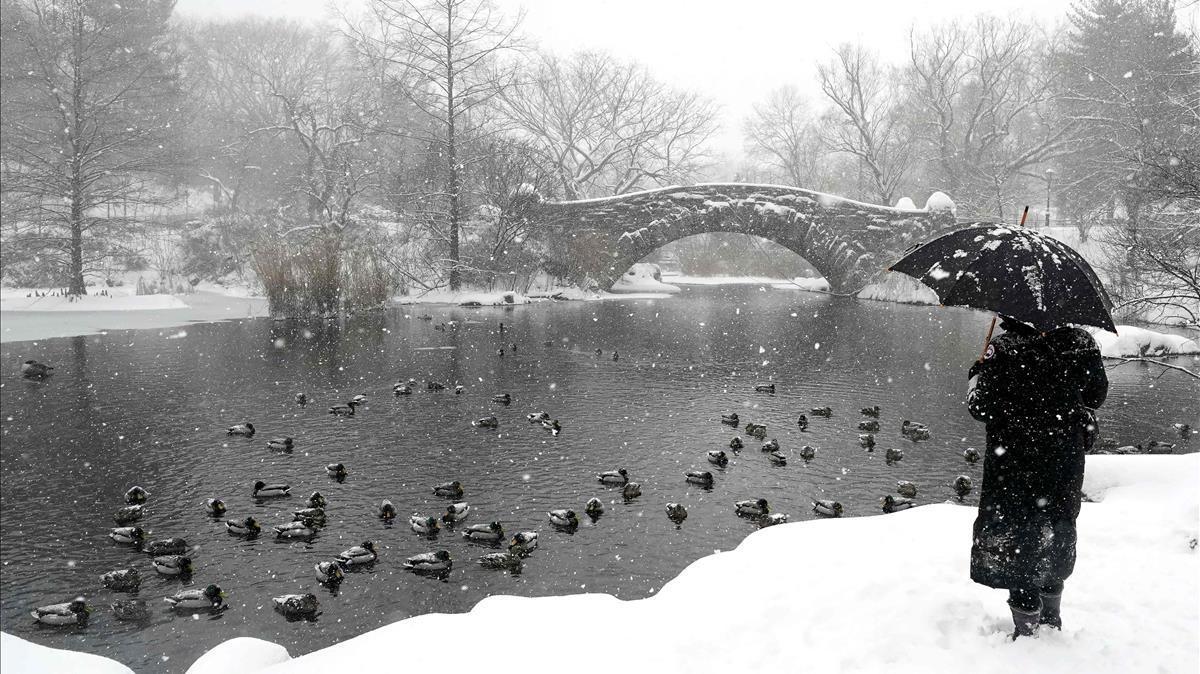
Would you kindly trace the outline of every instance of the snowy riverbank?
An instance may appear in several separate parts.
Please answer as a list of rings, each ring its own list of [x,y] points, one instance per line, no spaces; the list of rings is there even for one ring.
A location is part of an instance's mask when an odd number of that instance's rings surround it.
[[[1098,329],[1090,330],[1099,346],[1103,356],[1109,358],[1132,357],[1155,357],[1200,354],[1200,341],[1184,335],[1165,333],[1129,325],[1117,325],[1117,335]]]
[[[285,661],[279,646],[240,638],[216,647],[190,670],[188,674],[302,674],[331,671],[419,671],[441,669],[450,660],[456,669],[496,672],[611,672],[614,666],[667,672],[944,672],[968,669],[974,674],[1032,671],[1077,671],[1100,674],[1140,671],[1188,672],[1200,668],[1200,551],[1196,550],[1200,501],[1200,454],[1169,456],[1088,456],[1085,491],[1093,502],[1085,503],[1079,520],[1079,560],[1064,597],[1064,630],[1013,642],[1005,635],[1012,628],[1003,593],[971,583],[967,573],[974,508],[936,503],[891,515],[803,522],[774,527],[752,534],[734,550],[699,559],[650,599],[625,602],[600,594],[534,598],[499,596],[481,601],[470,613],[425,615],[394,623],[332,647]],[[42,649],[6,637],[2,666],[6,673],[64,671]]]

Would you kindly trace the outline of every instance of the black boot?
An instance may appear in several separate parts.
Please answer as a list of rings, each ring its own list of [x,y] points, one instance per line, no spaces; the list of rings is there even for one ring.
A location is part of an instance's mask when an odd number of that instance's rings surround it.
[[[1042,604],[1042,608],[1039,620],[1039,624],[1046,625],[1061,630],[1062,626],[1060,611],[1062,592],[1055,594],[1042,593],[1040,597]]]
[[[1013,618],[1015,630],[1011,637],[1015,641],[1018,637],[1025,636],[1036,636],[1039,624],[1040,609],[1036,609],[1029,611],[1018,608],[1010,604],[1010,608]]]

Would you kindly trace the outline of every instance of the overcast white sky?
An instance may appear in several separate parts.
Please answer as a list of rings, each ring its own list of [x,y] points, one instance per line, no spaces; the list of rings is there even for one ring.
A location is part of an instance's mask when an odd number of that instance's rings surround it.
[[[982,12],[1025,15],[1052,29],[1061,23],[1071,0],[701,0],[495,0],[502,10],[514,14],[525,8],[524,33],[549,50],[562,54],[581,49],[600,49],[646,64],[660,79],[707,94],[723,106],[723,129],[716,143],[722,152],[740,155],[742,122],[755,102],[777,87],[791,82],[816,98],[815,63],[827,59],[832,47],[844,41],[859,41],[870,46],[887,58],[899,61],[906,56],[909,29]],[[328,15],[330,0],[178,0],[177,11],[186,16],[215,17],[254,14],[320,21]],[[338,0],[339,6],[352,8],[362,0]]]

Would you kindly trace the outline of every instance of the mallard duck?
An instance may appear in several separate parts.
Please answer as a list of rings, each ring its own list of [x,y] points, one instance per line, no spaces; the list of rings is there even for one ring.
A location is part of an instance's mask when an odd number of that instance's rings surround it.
[[[506,393],[499,394],[493,395],[491,399],[493,403],[508,405],[511,403],[511,398],[510,394]]]
[[[783,466],[787,465],[787,457],[779,451],[774,451],[767,454],[768,460],[774,465],[779,466]]]
[[[384,499],[381,503],[378,509],[378,517],[386,523],[393,521],[397,515],[397,510],[391,501]]]
[[[739,415],[735,412],[736,413],[723,414],[721,417],[721,422],[727,425],[736,426],[740,423],[739,419]]]
[[[374,543],[369,540],[361,542],[361,545],[351,547],[343,551],[336,556],[336,561],[343,566],[348,567],[370,564],[376,561],[378,557]]]
[[[494,415],[489,415],[471,422],[471,425],[478,428],[498,428],[498,418]]]
[[[53,367],[39,362],[35,360],[27,360],[22,363],[20,370],[22,376],[31,379],[44,379],[52,374]]]
[[[625,484],[622,490],[622,495],[625,500],[631,500],[640,496],[641,496],[641,488],[639,483],[635,482],[630,482]]]
[[[353,397],[351,401],[356,405],[365,405],[368,401],[368,397],[364,394],[358,394]]]
[[[780,450],[780,445],[777,439],[773,439],[761,445],[761,451],[766,452],[774,452]]]
[[[275,533],[277,538],[284,539],[302,539],[306,540],[311,539],[316,536],[317,531],[310,526],[308,522],[301,520],[298,520],[271,527]]]
[[[962,455],[967,462],[972,464],[976,463],[980,460],[981,456],[978,450],[971,447],[969,447],[962,451]]]
[[[327,520],[326,513],[323,507],[311,507],[293,510],[293,521],[298,522],[302,522],[307,526],[311,528],[319,527],[325,525]]]
[[[755,424],[747,422],[744,427],[747,434],[760,440],[766,437],[767,427],[761,424]]]
[[[435,381],[427,381],[427,390],[435,391],[439,390],[443,390],[447,387],[445,385],[439,382]]]
[[[799,449],[799,454],[804,461],[810,461],[814,459],[816,455],[816,449],[810,446],[806,445]]]
[[[496,352],[497,356],[502,358],[505,354],[505,352],[504,348],[498,348]]]
[[[492,522],[488,524],[482,524],[472,525],[466,528],[462,534],[463,538],[474,541],[486,542],[490,542],[494,543],[503,540],[505,537],[502,525],[498,522]]]
[[[129,505],[118,509],[114,512],[113,519],[116,524],[123,525],[138,521],[144,516],[144,505]]]
[[[858,430],[868,433],[877,433],[880,429],[880,424],[878,420],[871,419],[869,420],[860,421],[857,426]]]
[[[449,571],[452,567],[452,559],[450,553],[445,550],[438,550],[438,551],[419,554],[408,557],[403,564],[403,568],[417,572],[440,572]]]
[[[189,545],[185,539],[178,537],[170,537],[170,538],[155,540],[146,543],[143,547],[143,551],[151,555],[157,556],[170,555],[182,555],[188,551]]]
[[[281,436],[269,439],[267,443],[269,449],[276,451],[289,452],[293,451],[294,447],[294,439],[289,436]]]
[[[70,602],[39,607],[32,610],[30,614],[36,622],[55,626],[70,625],[85,625],[92,610],[82,597],[78,597]]]
[[[300,392],[295,394],[294,401],[300,406],[305,406],[309,401],[307,394]]]
[[[863,448],[869,451],[872,451],[876,444],[874,435],[869,433],[858,434],[859,445]]]
[[[226,506],[222,500],[218,498],[210,498],[205,501],[206,512],[211,516],[216,517],[220,517],[224,515],[226,511]]]
[[[611,485],[623,485],[629,482],[628,472],[624,467],[616,470],[605,471],[597,475],[598,481],[604,484]]]
[[[398,396],[407,395],[413,395],[413,388],[408,383],[402,382],[396,382],[392,388],[394,395]]]
[[[306,502],[308,507],[316,507],[323,508],[328,504],[324,496],[318,491],[314,491],[308,498]]]
[[[907,509],[912,507],[916,504],[911,498],[901,497],[897,497],[890,495],[885,495],[881,500],[882,509],[885,514]]]
[[[694,484],[706,487],[711,487],[715,481],[712,473],[708,471],[703,471],[693,470],[685,472],[685,478],[688,483]]]
[[[192,562],[189,557],[177,554],[171,555],[160,556],[152,558],[152,564],[157,572],[162,575],[173,576],[188,575],[193,571]]]
[[[902,460],[904,455],[903,450],[896,448],[887,448],[885,455],[886,463],[893,463]]]
[[[603,352],[602,353],[602,349],[598,348],[594,350],[594,355],[597,357],[601,357]]]
[[[911,422],[903,419],[902,424],[901,432],[903,436],[914,442],[928,440],[931,434],[927,426],[923,424]]]
[[[1168,443],[1155,440],[1152,440],[1145,444],[1145,450],[1150,454],[1172,454],[1175,447],[1175,443]]]
[[[124,621],[141,622],[147,621],[152,617],[149,609],[144,601],[136,599],[121,599],[115,601],[110,604],[114,617],[118,620]]]
[[[239,536],[250,537],[258,535],[262,528],[254,517],[247,517],[241,520],[227,520],[226,525],[227,531],[231,534]]]
[[[736,452],[744,448],[744,443],[739,436],[736,436],[730,440],[729,445],[730,449]]]
[[[557,437],[560,433],[562,429],[560,424],[558,420],[553,420],[551,421],[543,421],[542,424],[543,428],[550,431],[553,436]]]
[[[605,511],[602,503],[598,498],[592,497],[587,502],[585,505],[585,514],[593,518],[599,517]]]
[[[841,503],[834,500],[815,500],[813,503],[813,511],[820,515],[830,517],[840,517],[843,513],[843,507]]]
[[[1193,432],[1191,425],[1186,423],[1174,423],[1172,426],[1183,440],[1189,440]]]
[[[808,427],[809,423],[806,415],[802,414],[798,415],[797,424],[799,431],[806,431]]]
[[[904,497],[913,498],[917,496],[918,490],[917,486],[913,483],[909,481],[897,481],[897,493]]]
[[[303,594],[289,594],[273,597],[273,602],[275,610],[288,617],[300,617],[311,616],[317,613],[319,606],[318,598],[310,592]]]
[[[873,405],[875,406],[861,408],[860,412],[862,415],[875,418],[879,418],[881,409],[879,405]]]
[[[250,437],[255,434],[254,424],[247,422],[239,424],[236,424],[227,428],[227,435]]]
[[[467,502],[458,502],[447,506],[445,514],[441,517],[444,523],[451,524],[465,519],[469,514],[471,508]]]
[[[447,482],[433,486],[433,492],[436,496],[448,498],[461,498],[464,494],[464,489],[462,485],[458,480]]]
[[[354,416],[356,409],[357,403],[352,401],[345,403],[339,403],[334,405],[329,408],[329,413],[338,416]]]
[[[954,479],[953,486],[955,492],[960,499],[964,498],[971,492],[973,487],[971,477],[964,475],[959,475]]]
[[[612,354],[612,361],[614,362],[618,362],[620,357],[618,351],[614,350]]]
[[[150,495],[148,491],[141,487],[135,485],[125,492],[124,497],[125,503],[131,505],[144,504]]]
[[[479,563],[483,568],[495,569],[516,570],[522,566],[522,559],[519,555],[509,552],[498,552],[483,555],[477,559]]]
[[[527,420],[531,423],[539,423],[550,419],[549,413],[542,411],[531,413],[526,415]]]
[[[325,468],[328,476],[340,479],[344,479],[348,474],[344,464],[340,463],[330,463],[332,464],[327,464]]]
[[[211,584],[202,589],[190,589],[180,591],[170,597],[166,597],[165,601],[174,609],[218,609],[223,607],[226,594],[216,584]]]
[[[773,394],[776,392],[774,382],[769,384],[759,384],[754,387],[755,392],[764,393],[769,393]]]
[[[551,524],[557,527],[576,527],[579,523],[578,517],[573,510],[565,509],[558,509],[547,512]]]
[[[139,589],[141,579],[137,568],[131,567],[130,568],[118,569],[107,572],[101,576],[101,580],[104,587],[119,592],[135,592]]]
[[[334,585],[341,582],[344,578],[344,573],[340,565],[334,561],[322,561],[314,565],[314,569],[316,577],[319,583],[330,585]]]
[[[782,513],[770,513],[760,519],[759,524],[760,528],[763,528],[788,522],[789,516]]]
[[[725,467],[728,463],[729,460],[725,452],[720,450],[709,450],[707,453],[707,461],[720,467]]]
[[[428,535],[436,533],[439,528],[438,520],[434,517],[428,517],[415,514],[410,516],[410,527],[414,532],[424,535]]]
[[[252,495],[256,498],[270,498],[290,496],[290,486],[285,484],[273,484],[269,485],[263,481],[259,480],[254,483]]]
[[[746,516],[759,517],[766,516],[769,512],[769,506],[767,500],[762,498],[758,499],[737,501],[735,507],[737,514]]]
[[[512,537],[509,544],[509,551],[520,556],[527,556],[537,548],[538,544],[538,536],[537,532],[527,531],[525,532],[519,532]]]
[[[822,407],[814,408],[810,409],[810,414],[820,417],[825,417],[827,418],[832,416],[832,407],[826,406]]]
[[[460,395],[464,393],[466,388],[462,385],[456,385],[454,389],[455,396],[456,395]]]
[[[109,536],[112,540],[118,543],[128,545],[141,545],[144,540],[145,534],[144,530],[136,526],[126,526],[111,529]]]
[[[688,514],[686,509],[682,504],[671,502],[672,503],[667,503],[665,508],[667,516],[671,521],[677,524],[681,523],[687,518]]]

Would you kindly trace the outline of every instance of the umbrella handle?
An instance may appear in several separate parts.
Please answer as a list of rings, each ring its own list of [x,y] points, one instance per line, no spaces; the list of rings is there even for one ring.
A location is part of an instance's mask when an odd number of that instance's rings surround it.
[[[1020,219],[1019,226],[1024,226],[1026,221],[1030,206],[1026,205],[1023,211]]]
[[[986,354],[987,348],[990,343],[997,319],[997,317],[993,316],[986,335],[982,352],[977,362],[982,362]]]

